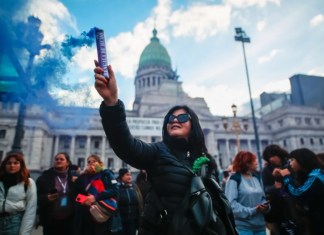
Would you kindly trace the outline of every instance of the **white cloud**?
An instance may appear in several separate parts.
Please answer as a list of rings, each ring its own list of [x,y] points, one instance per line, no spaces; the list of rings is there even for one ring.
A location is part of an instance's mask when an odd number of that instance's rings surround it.
[[[248,94],[245,89],[234,89],[234,88],[224,84],[220,85],[210,86],[200,86],[196,84],[188,83],[184,83],[183,86],[184,91],[188,93],[192,97],[203,97],[207,103],[211,111],[215,115],[232,115],[231,105],[235,103],[238,107],[243,104],[242,101],[243,101],[242,97],[246,97]]]
[[[277,56],[275,55],[279,52],[278,51],[277,49],[273,49],[273,51],[272,49],[269,55],[263,56],[258,58],[258,63],[261,64],[268,62],[272,60],[274,56]]]
[[[315,27],[320,24],[324,22],[324,16],[320,14],[315,16],[311,19],[310,23],[311,27]]]
[[[230,21],[230,17],[231,9],[229,6],[205,5],[200,4],[190,6],[187,10],[181,9],[173,12],[170,19],[170,23],[173,28],[172,32],[175,37],[186,36],[191,36],[200,41],[210,36],[216,35],[218,33],[224,31],[229,27]]]
[[[281,2],[281,0],[224,0],[223,2],[228,5],[230,5],[234,7],[241,8],[249,7],[254,6],[265,7],[267,3],[273,3],[278,6],[280,6]]]
[[[111,38],[107,41],[108,59],[109,63],[113,64],[115,72],[119,72],[123,76],[127,78],[133,79],[135,75],[141,53],[145,47],[149,42],[148,35],[152,35],[152,30],[155,25],[158,31],[158,37],[162,40],[167,42],[169,41],[169,37],[166,29],[171,9],[171,4],[170,0],[159,0],[158,5],[154,8],[152,12],[152,16],[149,17],[143,22],[138,23],[131,32],[125,32],[121,33],[115,37]]]
[[[275,81],[270,81],[272,82],[268,83],[261,87],[259,89],[255,94],[260,94],[263,92],[290,92],[290,83],[289,79],[285,78],[284,79]]]
[[[35,0],[29,0],[27,4],[26,8],[23,9],[16,15],[16,19],[23,21],[30,15],[32,15],[39,18],[42,22],[41,26],[41,30],[44,36],[43,42],[44,44],[48,43],[50,44],[56,41],[60,41],[64,39],[64,34],[62,33],[62,29],[60,23],[64,22],[64,27],[69,27],[76,31],[77,31],[76,22],[74,18],[70,14],[66,7],[62,3],[57,0],[41,0],[43,1]]]
[[[307,76],[308,75],[323,76],[324,78],[324,69],[323,71],[324,65],[323,66],[323,67],[316,67],[311,69],[307,72]]]
[[[266,26],[266,22],[264,21],[259,21],[257,24],[257,29],[258,31],[262,31],[265,27]]]

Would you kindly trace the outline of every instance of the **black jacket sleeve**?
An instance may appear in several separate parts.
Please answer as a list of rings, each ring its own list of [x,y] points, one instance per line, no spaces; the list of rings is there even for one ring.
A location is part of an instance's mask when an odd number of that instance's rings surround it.
[[[156,155],[158,146],[154,144],[149,144],[142,141],[138,139],[133,137],[130,132],[128,125],[127,125],[125,109],[123,102],[119,100],[117,105],[113,106],[107,106],[103,103],[101,104],[100,109],[100,114],[102,118],[102,124],[110,145],[113,149],[117,156],[132,166],[139,169],[145,169],[149,167],[155,160]]]

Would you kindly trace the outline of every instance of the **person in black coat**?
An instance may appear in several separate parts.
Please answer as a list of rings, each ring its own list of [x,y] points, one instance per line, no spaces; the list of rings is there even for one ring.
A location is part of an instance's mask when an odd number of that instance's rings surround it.
[[[298,201],[298,205],[304,216],[304,220],[301,227],[304,230],[306,230],[306,234],[313,235],[324,235],[323,224],[324,226],[324,171],[323,166],[314,152],[306,148],[301,148],[293,151],[289,154],[291,171],[295,173],[295,178],[291,178],[291,173],[289,169],[276,170],[284,177],[283,182],[285,191],[293,198]]]
[[[143,204],[143,199],[140,190],[136,184],[132,182],[132,176],[130,171],[126,168],[121,168],[119,171],[119,175],[117,179],[119,183],[119,192],[118,207],[121,218],[122,224],[122,231],[118,234],[123,235],[135,235],[139,227],[140,215],[142,210]]]
[[[141,169],[145,169],[152,187],[145,199],[144,206],[144,212],[140,228],[139,235],[145,235],[151,234],[158,235],[172,235],[169,229],[174,214],[178,211],[189,187],[193,174],[184,165],[192,169],[195,160],[203,156],[207,156],[208,152],[205,143],[204,135],[197,116],[195,112],[187,106],[181,105],[172,107],[167,113],[164,119],[162,131],[163,142],[146,143],[132,136],[128,127],[126,119],[125,107],[122,101],[118,99],[116,79],[111,66],[108,66],[109,76],[109,81],[102,75],[103,70],[99,67],[96,61],[96,66],[95,71],[95,87],[103,99],[100,109],[100,113],[104,130],[110,144],[117,156],[127,163],[136,168]],[[192,226],[188,226],[181,234],[197,234]]]
[[[71,196],[71,191],[73,186],[72,177],[69,167],[71,164],[70,158],[68,154],[61,151],[54,156],[54,163],[53,167],[43,172],[38,178],[36,182],[37,188],[38,206],[39,224],[43,226],[43,235],[58,235],[56,234],[64,235],[70,235],[72,231],[73,214],[74,210],[73,206],[74,204],[73,199]]]

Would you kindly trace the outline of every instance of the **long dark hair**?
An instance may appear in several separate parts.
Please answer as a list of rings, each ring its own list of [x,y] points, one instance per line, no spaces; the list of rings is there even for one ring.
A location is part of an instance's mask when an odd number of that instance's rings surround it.
[[[199,119],[196,113],[186,105],[178,105],[173,107],[168,111],[168,112],[164,118],[162,133],[163,141],[166,143],[170,143],[172,140],[172,138],[167,131],[167,125],[169,121],[169,116],[175,112],[176,110],[183,109],[191,116],[191,127],[190,134],[188,140],[188,145],[193,151],[193,153],[197,156],[194,156],[195,158],[208,153],[205,143],[205,140],[203,132],[200,124]]]
[[[270,163],[269,159],[274,156],[278,156],[281,160],[281,164],[284,165],[286,164],[288,159],[289,153],[284,149],[278,145],[274,144],[273,144],[266,146],[266,148],[264,150],[262,155],[264,160],[269,163]]]
[[[318,158],[314,152],[309,149],[305,148],[302,148],[294,150],[289,154],[289,158],[293,158],[297,161],[301,168],[301,170],[297,172],[295,172],[298,182],[302,183],[306,180],[308,175],[312,170],[317,169],[323,169],[323,166]]]
[[[17,178],[18,182],[24,182],[24,185],[27,186],[29,185],[29,172],[26,166],[23,153],[16,151],[10,151],[2,162],[0,166],[0,179],[4,178],[2,177],[7,173],[6,170],[6,165],[10,158],[14,158],[18,161],[20,162],[20,170],[19,170]]]

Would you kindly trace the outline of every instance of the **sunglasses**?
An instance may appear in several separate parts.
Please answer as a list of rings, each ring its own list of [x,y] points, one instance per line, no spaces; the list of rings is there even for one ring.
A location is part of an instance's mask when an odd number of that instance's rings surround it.
[[[172,123],[174,121],[175,117],[179,123],[184,123],[188,121],[190,118],[191,120],[191,118],[190,114],[186,113],[182,114],[177,115],[179,116],[171,115],[169,116],[168,123]]]

